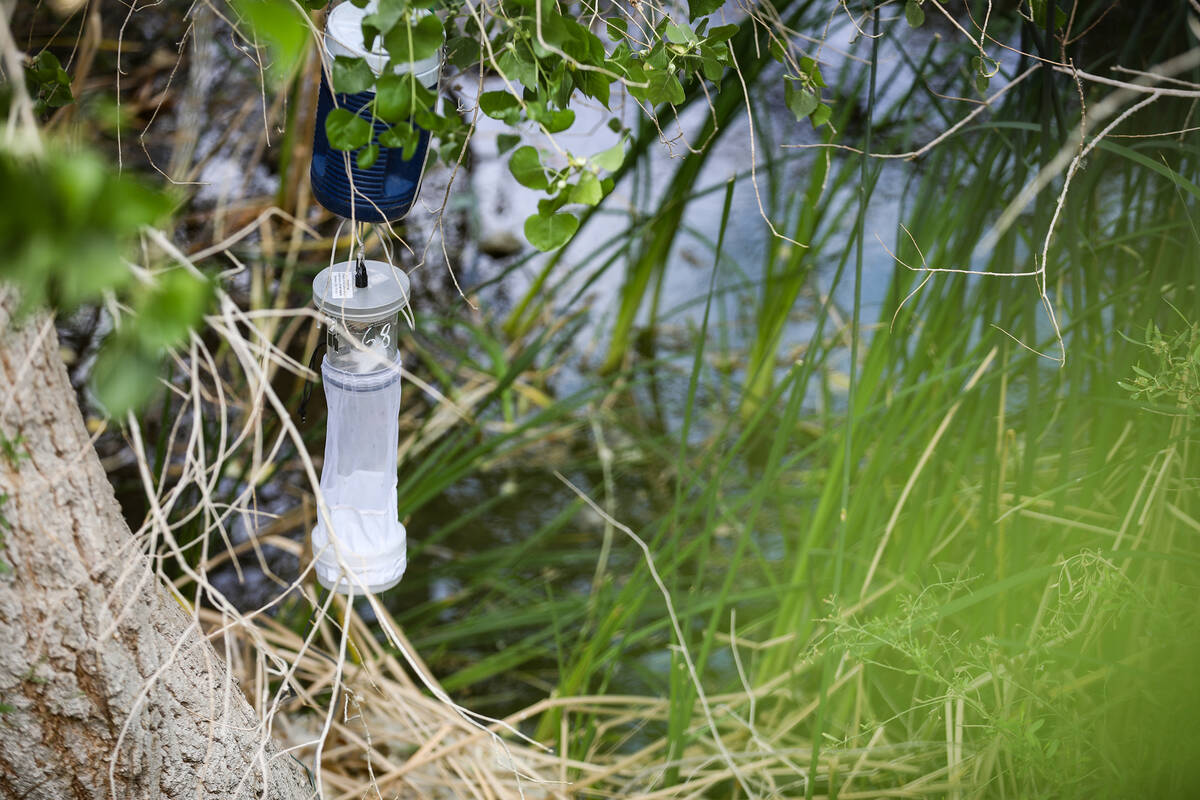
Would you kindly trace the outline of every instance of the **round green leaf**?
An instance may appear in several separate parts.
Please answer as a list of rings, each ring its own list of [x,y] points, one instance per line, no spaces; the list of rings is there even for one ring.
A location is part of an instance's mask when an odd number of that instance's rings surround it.
[[[685,100],[685,94],[681,84],[672,70],[655,70],[649,74],[648,83],[647,98],[651,103],[658,105],[663,103],[680,104]]]
[[[925,17],[924,13],[917,0],[907,0],[905,11],[905,16],[909,25],[914,28],[918,28],[923,25]]]
[[[359,169],[366,170],[370,168],[376,161],[379,154],[379,144],[372,143],[358,151],[356,155],[356,164]]]
[[[289,0],[233,0],[232,4],[240,17],[239,23],[246,22],[256,35],[266,42],[271,53],[270,74],[274,82],[282,82],[291,74],[303,56],[309,33],[308,27],[309,23],[304,14]]]
[[[600,179],[590,172],[584,172],[575,186],[571,187],[570,194],[570,201],[587,205],[594,206],[599,203],[603,196]]]
[[[408,119],[413,112],[413,87],[416,82],[409,73],[401,74],[390,73],[380,77],[377,83],[376,94],[374,102],[377,116],[389,122],[399,122]]]
[[[419,141],[420,134],[409,124],[400,121],[379,135],[379,141],[382,146],[391,149],[401,149],[401,158],[408,159],[414,155]]]
[[[174,269],[159,274],[153,287],[148,288],[137,300],[137,315],[133,329],[144,346],[151,351],[156,351],[179,344],[185,340],[189,332],[199,324],[208,308],[212,297],[212,287],[210,283],[183,269]]]
[[[817,110],[820,103],[816,93],[805,87],[797,86],[791,81],[787,81],[785,87],[785,96],[786,104],[799,122]]]
[[[624,161],[626,153],[625,150],[625,140],[623,139],[613,146],[599,153],[592,156],[590,160],[598,167],[611,172],[620,168]]]
[[[506,91],[492,91],[482,93],[479,98],[479,106],[481,111],[488,116],[509,124],[514,124],[519,120],[521,112],[519,101],[515,96]]]
[[[161,357],[144,351],[129,336],[119,336],[107,342],[101,349],[93,367],[91,382],[97,398],[110,415],[117,418],[138,407],[148,398],[158,382],[160,371]]]
[[[334,148],[347,151],[354,150],[367,144],[371,137],[372,129],[368,121],[343,108],[337,108],[330,111],[325,121],[325,129],[328,140]]]
[[[517,134],[502,133],[497,136],[498,153],[503,154],[520,143],[521,137]]]
[[[332,72],[333,87],[336,92],[347,94],[355,94],[366,91],[371,88],[375,81],[375,76],[364,59],[339,56],[334,61]]]
[[[510,160],[509,167],[514,177],[520,184],[529,188],[545,190],[550,186],[539,157],[538,152],[534,147],[527,145],[517,149]]]
[[[439,18],[433,15],[427,15],[415,20],[400,20],[384,38],[385,46],[393,61],[398,64],[406,64],[429,58],[437,53],[444,40],[444,28]]]
[[[534,247],[544,252],[552,251],[564,245],[574,234],[579,226],[579,220],[571,214],[563,212],[546,215],[536,214],[528,217],[524,225],[524,232],[527,239]]]

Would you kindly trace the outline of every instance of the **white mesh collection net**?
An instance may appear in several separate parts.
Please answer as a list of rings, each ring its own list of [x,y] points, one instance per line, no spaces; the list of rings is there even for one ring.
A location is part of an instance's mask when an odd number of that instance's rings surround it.
[[[397,517],[397,470],[398,420],[401,398],[400,356],[391,366],[364,373],[351,373],[330,365],[328,356],[321,365],[328,415],[324,460],[319,484],[329,514],[319,513],[312,541],[318,579],[326,587],[344,592],[383,591],[398,582],[406,567],[406,530]]]

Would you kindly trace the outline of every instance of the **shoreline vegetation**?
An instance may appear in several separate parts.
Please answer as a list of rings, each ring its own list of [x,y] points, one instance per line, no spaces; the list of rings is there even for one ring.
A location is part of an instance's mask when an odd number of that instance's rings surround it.
[[[154,204],[121,235],[138,241],[152,273],[198,270],[207,288],[166,280],[144,296],[135,277],[71,304],[50,278],[38,298],[60,306],[59,335],[86,420],[139,547],[210,639],[280,747],[304,764],[324,797],[619,798],[1190,798],[1200,785],[1200,463],[1195,444],[1200,403],[1200,153],[1195,108],[1200,96],[1200,10],[1190,5],[1027,0],[1001,11],[987,2],[863,4],[784,0],[709,10],[733,30],[714,76],[623,108],[658,112],[620,121],[623,157],[594,172],[598,200],[577,213],[578,238],[555,252],[476,254],[477,173],[514,156],[467,149],[425,178],[436,216],[416,207],[392,255],[414,273],[416,324],[402,343],[407,382],[401,415],[399,507],[410,534],[408,572],[394,591],[353,601],[321,591],[308,568],[325,413],[317,390],[303,423],[297,411],[319,335],[306,293],[313,274],[354,241],[312,201],[305,182],[319,61],[305,39],[286,77],[226,57],[275,51],[233,37],[236,4],[138,11],[123,44],[117,3],[96,2],[66,18],[20,8],[9,23],[35,70],[39,138],[73,138],[153,178],[146,156],[172,176],[170,222],[148,233]],[[134,388],[94,384],[108,375],[161,387],[125,418],[106,418],[99,400]],[[239,193],[217,198],[193,184],[217,161],[239,164]],[[485,74],[462,68],[446,86],[448,105],[480,95]],[[92,235],[91,221],[66,235],[46,221],[26,237],[65,248]],[[705,38],[694,20],[664,38],[684,59]],[[534,154],[535,176],[499,184],[501,194],[527,192],[556,174]],[[595,14],[666,20],[670,7],[597,6]],[[535,3],[482,3],[500,27]],[[0,172],[12,189],[29,177],[7,154]],[[175,304],[195,311],[195,332],[170,324]],[[586,168],[567,161],[570,180],[591,187]]]

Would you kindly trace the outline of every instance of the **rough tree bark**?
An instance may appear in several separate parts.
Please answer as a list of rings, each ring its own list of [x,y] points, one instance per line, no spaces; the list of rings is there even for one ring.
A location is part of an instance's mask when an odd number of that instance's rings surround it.
[[[295,761],[271,747],[260,721],[193,620],[150,572],[149,561],[135,543],[85,429],[58,350],[57,337],[45,317],[36,317],[14,330],[6,305],[0,300],[0,434],[10,442],[23,437],[17,460],[0,456],[0,512],[7,521],[0,557],[12,568],[0,577],[0,796],[7,798],[310,798],[307,776]]]

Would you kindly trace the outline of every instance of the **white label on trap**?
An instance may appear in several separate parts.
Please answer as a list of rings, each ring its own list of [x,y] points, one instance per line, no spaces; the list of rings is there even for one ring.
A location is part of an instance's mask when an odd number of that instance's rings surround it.
[[[351,297],[353,293],[353,277],[349,271],[334,271],[330,273],[330,295],[331,299],[347,299]]]

